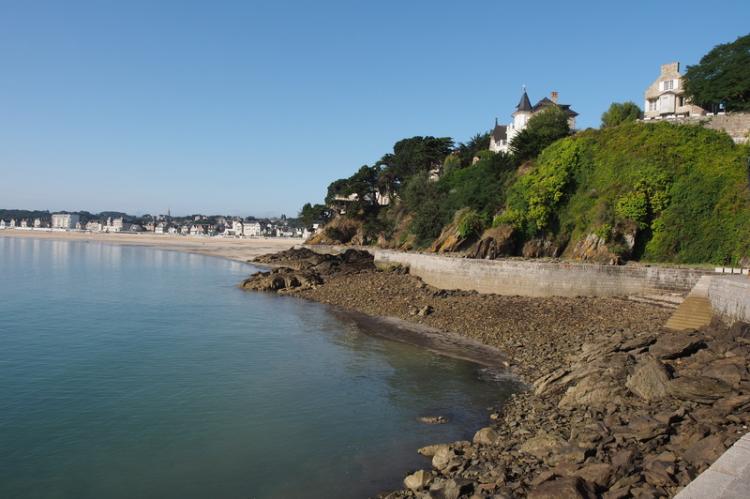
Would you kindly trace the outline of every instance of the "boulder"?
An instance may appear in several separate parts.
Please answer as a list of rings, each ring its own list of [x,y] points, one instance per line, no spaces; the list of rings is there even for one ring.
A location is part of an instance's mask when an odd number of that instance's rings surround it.
[[[577,406],[596,407],[603,407],[619,399],[620,399],[621,391],[613,381],[605,377],[597,376],[590,376],[581,380],[575,385],[569,388],[565,393],[558,405],[561,408],[572,408]]]
[[[404,480],[404,484],[408,489],[413,490],[419,490],[429,486],[433,479],[432,473],[424,470],[419,470],[414,473],[407,476]]]
[[[715,360],[708,365],[702,372],[704,376],[720,380],[735,388],[738,388],[743,377],[743,375],[747,375],[747,370],[744,364],[744,359],[737,357],[730,357]]]
[[[704,404],[712,404],[717,400],[732,395],[733,391],[731,387],[721,380],[706,377],[688,376],[683,376],[669,381],[669,391],[670,395],[678,399],[696,402]]]
[[[522,444],[519,448],[520,451],[534,456],[541,459],[565,445],[565,441],[562,437],[542,431]]]
[[[592,499],[596,497],[593,487],[585,480],[579,477],[563,477],[544,482],[532,489],[527,496],[530,499]]]
[[[649,352],[657,358],[662,359],[675,359],[688,356],[706,347],[704,336],[697,333],[680,333],[666,333],[661,335],[654,344],[650,347]]]
[[[662,363],[650,355],[645,355],[637,364],[634,373],[626,380],[626,387],[632,392],[643,399],[648,401],[661,399],[668,395],[668,386],[670,379],[669,373]]]
[[[607,488],[610,480],[614,472],[614,469],[612,465],[605,463],[595,463],[591,464],[588,464],[574,473],[588,482],[593,483],[602,488]]]
[[[422,455],[428,457],[433,457],[439,450],[443,449],[447,449],[450,447],[446,444],[438,444],[434,445],[430,445],[420,448],[417,452]]]
[[[632,438],[642,442],[650,440],[658,436],[667,434],[669,430],[668,424],[660,421],[648,415],[632,416],[626,425],[612,429],[613,432],[625,438]]]
[[[448,423],[448,419],[446,417],[437,415],[439,416],[422,416],[416,419],[420,422],[426,424],[433,425],[444,424]]]
[[[481,445],[493,445],[497,440],[499,436],[497,432],[491,427],[486,427],[481,429],[476,432],[473,438],[473,443]]]
[[[724,442],[724,436],[717,434],[713,434],[699,440],[686,449],[682,457],[686,461],[690,463],[697,468],[708,466],[714,462],[722,455],[725,450]]]
[[[446,480],[437,481],[430,486],[430,497],[437,499],[457,499],[462,495],[471,493],[474,489],[473,484],[471,481],[463,479],[450,479]]]

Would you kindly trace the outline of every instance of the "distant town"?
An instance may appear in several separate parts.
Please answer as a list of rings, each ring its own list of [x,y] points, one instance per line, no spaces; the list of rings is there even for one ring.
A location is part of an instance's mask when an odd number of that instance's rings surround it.
[[[97,214],[86,212],[66,212],[52,213],[44,211],[0,210],[0,230],[47,231],[60,231],[102,233],[128,233],[132,234],[145,233],[181,236],[207,237],[254,238],[308,238],[319,228],[317,223],[304,226],[300,219],[286,217],[262,218],[196,214],[188,216],[156,215],[134,216],[118,212],[104,212]]]

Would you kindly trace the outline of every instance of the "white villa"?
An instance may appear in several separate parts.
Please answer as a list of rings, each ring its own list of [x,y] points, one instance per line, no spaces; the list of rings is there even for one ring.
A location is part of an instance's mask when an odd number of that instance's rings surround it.
[[[679,118],[705,115],[706,111],[700,107],[690,103],[689,99],[685,97],[679,61],[661,65],[661,71],[659,76],[645,91],[644,120]]]
[[[0,229],[5,229],[6,227],[6,225],[5,220],[0,220]]]
[[[553,106],[560,108],[568,115],[568,123],[571,129],[575,128],[577,113],[571,109],[569,105],[558,103],[559,94],[555,91],[552,92],[550,98],[545,97],[532,106],[525,88],[515,111],[512,114],[513,121],[507,125],[500,125],[496,118],[495,125],[490,136],[490,145],[489,149],[494,152],[508,152],[510,143],[515,136],[526,127],[530,118],[539,113]]]
[[[258,222],[246,222],[243,227],[243,235],[246,237],[257,237],[262,235],[262,225]]]
[[[76,214],[56,213],[51,215],[51,224],[52,228],[59,229],[66,229],[66,230],[75,228],[80,222],[80,216]]]

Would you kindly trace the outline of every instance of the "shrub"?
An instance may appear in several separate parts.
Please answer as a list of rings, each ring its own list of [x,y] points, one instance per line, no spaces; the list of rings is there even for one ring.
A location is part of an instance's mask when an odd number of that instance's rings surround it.
[[[459,236],[464,239],[475,237],[482,233],[484,226],[484,220],[475,210],[467,209],[460,216],[457,226],[457,231]]]

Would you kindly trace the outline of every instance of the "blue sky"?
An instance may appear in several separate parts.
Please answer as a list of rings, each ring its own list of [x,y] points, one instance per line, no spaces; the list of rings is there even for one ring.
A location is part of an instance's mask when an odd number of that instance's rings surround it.
[[[701,2],[565,2],[317,1],[68,1],[0,0],[0,208],[118,210],[134,213],[217,213],[251,215],[295,214],[304,201],[321,201],[328,183],[380,158],[400,138],[418,135],[450,136],[459,142],[490,128],[496,116],[506,123],[525,83],[534,102],[554,90],[579,113],[579,127],[598,126],[600,115],[612,101],[635,100],[640,106],[644,89],[657,76],[660,64],[675,60],[691,65],[714,46],[750,32],[750,3],[745,0]]]

